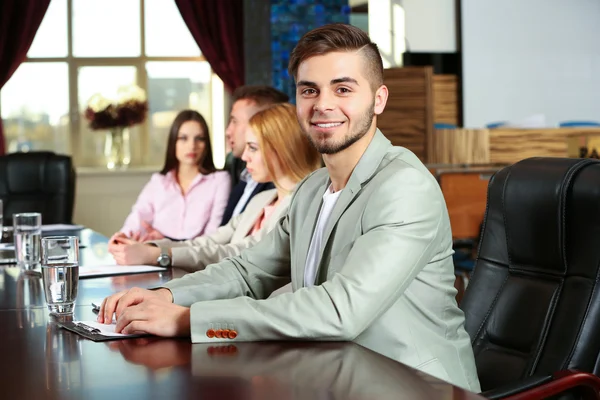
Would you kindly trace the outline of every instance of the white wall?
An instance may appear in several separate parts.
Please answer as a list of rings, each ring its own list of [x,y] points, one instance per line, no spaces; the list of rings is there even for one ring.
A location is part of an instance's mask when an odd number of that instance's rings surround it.
[[[537,113],[545,114],[547,125],[554,126],[564,120],[584,119],[600,121],[600,0],[462,0],[463,87],[465,126],[478,127],[490,122],[519,119]]]
[[[74,223],[83,225],[109,237],[123,226],[125,219],[131,211],[132,207],[145,184],[149,181],[153,172],[157,172],[157,168],[132,168],[126,171],[113,171],[88,168],[77,168],[76,196],[75,198]]]
[[[410,52],[454,52],[457,50],[456,41],[456,7],[455,0],[401,0],[405,15],[405,33],[409,46]]]

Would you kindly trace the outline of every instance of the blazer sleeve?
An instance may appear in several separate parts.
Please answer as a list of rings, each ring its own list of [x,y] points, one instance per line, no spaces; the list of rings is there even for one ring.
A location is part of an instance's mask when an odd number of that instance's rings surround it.
[[[236,340],[245,341],[302,339],[307,340],[353,340],[400,298],[413,279],[440,251],[445,223],[447,216],[442,195],[431,180],[424,177],[423,173],[411,168],[399,170],[388,178],[371,196],[358,220],[364,233],[356,239],[342,267],[328,280],[317,286],[300,288],[293,293],[286,293],[264,300],[264,295],[274,285],[261,283],[268,277],[273,281],[283,282],[284,274],[291,272],[282,265],[289,262],[289,248],[277,251],[283,245],[289,246],[287,218],[262,241],[242,254],[196,274],[189,275],[188,282],[194,282],[192,287],[181,291],[177,289],[186,281],[171,286],[175,302],[191,307],[191,336],[193,342],[213,342],[220,339],[208,338],[205,332],[213,326],[233,326],[238,333]],[[290,212],[293,216],[293,199]]]
[[[263,228],[249,236],[249,227],[255,224],[255,216],[260,215],[253,211],[261,209],[272,200],[272,195],[266,196],[258,196],[252,198],[252,209],[232,218],[227,225],[219,227],[216,232],[210,235],[204,235],[187,241],[172,241],[165,239],[146,242],[157,246],[172,249],[172,266],[191,272],[202,270],[209,264],[216,263],[225,258],[239,255],[241,251],[254,245],[268,232],[276,225],[276,221],[287,212],[289,201],[288,195],[282,200],[268,220],[264,222]]]
[[[272,230],[265,235],[263,239],[254,246],[243,251],[237,256],[225,259],[218,263],[207,266],[205,270],[199,271],[168,282],[163,287],[169,288],[173,294],[175,303],[187,306],[191,306],[194,302],[222,299],[229,299],[241,296],[248,296],[255,299],[263,299],[276,289],[290,282],[290,263],[288,221],[287,216],[280,220]]]
[[[226,244],[230,242],[239,224],[240,216],[231,219],[228,224],[220,227],[212,234],[199,236],[193,239],[179,241],[175,241],[168,239],[161,239],[148,241],[144,243],[155,245],[161,247],[173,249],[178,248],[187,248],[212,245]]]
[[[229,227],[230,239],[235,232],[237,223],[245,216],[242,214],[233,218],[227,226],[219,228],[216,234],[203,237],[192,240],[193,246],[179,246],[172,248],[172,258],[173,266],[192,272],[205,269],[207,265],[217,263],[226,258],[239,255],[242,251],[255,245],[276,225],[266,221],[263,227],[252,235],[247,235],[243,239],[233,242],[230,240],[226,242],[218,240],[224,237],[221,233],[222,229]],[[279,218],[280,213],[273,215],[269,218]],[[220,238],[213,238],[219,234]],[[285,206],[283,213],[288,209]]]
[[[226,208],[231,190],[231,179],[228,172],[224,171],[217,171],[215,178],[217,181],[216,190],[209,219],[205,228],[203,234],[210,234],[216,231],[220,225]]]
[[[123,226],[120,231],[127,234],[141,230],[141,222],[145,221],[152,225],[154,217],[154,198],[158,192],[158,188],[160,184],[160,179],[154,174],[149,182],[144,186],[132,208],[132,210],[126,219]]]

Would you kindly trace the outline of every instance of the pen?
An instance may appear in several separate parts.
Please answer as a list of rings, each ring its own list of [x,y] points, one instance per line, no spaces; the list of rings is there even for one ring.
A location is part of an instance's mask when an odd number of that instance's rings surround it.
[[[92,312],[95,312],[93,313],[98,314],[100,310],[100,306],[99,306],[94,303],[92,303]]]
[[[101,333],[100,329],[94,328],[83,323],[79,322],[79,323],[74,324],[88,332],[93,333]]]

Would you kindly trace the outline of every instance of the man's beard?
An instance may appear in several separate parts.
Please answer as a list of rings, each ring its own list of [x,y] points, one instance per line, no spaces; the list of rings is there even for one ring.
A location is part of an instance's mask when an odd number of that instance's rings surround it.
[[[373,113],[374,105],[374,101],[369,108],[365,112],[360,120],[357,121],[356,129],[346,134],[340,142],[334,142],[320,141],[314,138],[305,130],[303,131],[320,154],[336,154],[348,148],[363,137],[369,131],[375,114]]]

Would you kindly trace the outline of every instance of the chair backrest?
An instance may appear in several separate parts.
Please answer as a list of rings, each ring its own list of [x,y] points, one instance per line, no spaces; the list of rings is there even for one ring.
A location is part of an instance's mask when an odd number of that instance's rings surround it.
[[[600,161],[588,159],[533,158],[521,161],[496,173],[490,181],[488,189],[488,202],[475,270],[461,304],[466,318],[466,328],[471,337],[482,390],[488,390],[535,375],[547,375],[567,368],[597,373],[596,361],[600,348],[600,292],[598,285],[600,258]]]
[[[75,173],[72,163],[71,157],[50,152],[29,152],[27,153],[13,153],[0,157],[0,198],[3,202],[4,227],[12,224],[12,214],[22,212],[41,212],[43,224],[66,223],[71,223],[73,214],[75,191]]]

